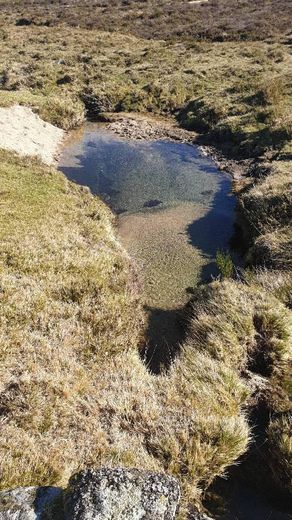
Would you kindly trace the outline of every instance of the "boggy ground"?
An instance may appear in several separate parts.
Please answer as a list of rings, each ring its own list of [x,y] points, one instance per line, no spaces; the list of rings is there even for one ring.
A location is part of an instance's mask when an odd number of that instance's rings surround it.
[[[240,41],[238,29],[233,37],[228,26],[222,43],[183,38],[188,26],[186,22],[174,41],[147,40],[131,35],[76,28],[63,8],[61,21],[47,24],[42,11],[35,9],[36,25],[16,20],[30,15],[27,4],[1,2],[1,106],[21,103],[30,106],[46,120],[68,130],[82,122],[87,113],[98,118],[106,111],[133,110],[169,114],[186,127],[204,133],[204,144],[214,144],[231,159],[240,159],[247,175],[238,185],[241,216],[248,241],[250,267],[240,281],[224,280],[194,291],[188,333],[179,355],[166,375],[152,376],[140,360],[138,349],[143,331],[143,315],[139,305],[139,287],[130,261],[113,236],[110,213],[99,200],[70,185],[61,175],[32,160],[23,160],[8,152],[1,152],[1,304],[0,333],[1,357],[1,486],[64,483],[73,470],[86,465],[123,465],[165,470],[178,477],[183,486],[184,504],[200,504],[202,494],[217,474],[221,474],[245,452],[253,430],[246,419],[250,409],[265,408],[267,418],[258,451],[256,478],[262,483],[260,468],[271,477],[268,484],[291,496],[291,382],[289,368],[291,357],[291,42],[285,20],[290,20],[288,1],[276,13],[273,2],[258,2],[256,9],[266,8],[266,17],[251,20],[269,21],[269,31],[259,31],[258,37],[267,41]],[[216,5],[212,0],[206,12],[213,21]],[[240,9],[251,9],[251,2],[242,2]],[[258,31],[247,31],[252,40]]]

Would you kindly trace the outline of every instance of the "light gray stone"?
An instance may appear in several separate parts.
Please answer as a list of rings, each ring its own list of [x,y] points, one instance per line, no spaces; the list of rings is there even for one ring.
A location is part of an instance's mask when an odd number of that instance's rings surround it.
[[[65,496],[65,520],[173,520],[176,514],[180,497],[179,485],[175,479],[166,475],[136,470],[129,470],[120,468],[114,469],[103,468],[98,470],[91,469],[80,472],[71,478]]]
[[[51,518],[55,520],[62,518],[62,499],[63,489],[52,487],[23,487],[7,491],[0,492],[0,520],[48,520]]]
[[[203,513],[195,512],[194,512],[190,515],[189,520],[215,520]]]

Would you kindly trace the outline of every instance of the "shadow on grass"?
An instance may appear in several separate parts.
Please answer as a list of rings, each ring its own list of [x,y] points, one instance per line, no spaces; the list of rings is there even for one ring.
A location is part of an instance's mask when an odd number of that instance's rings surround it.
[[[180,351],[181,345],[185,338],[186,330],[186,324],[187,318],[185,309],[174,309],[166,310],[144,306],[148,316],[148,325],[146,333],[146,343],[142,351],[141,356],[151,373],[157,374],[168,369],[173,361]]]

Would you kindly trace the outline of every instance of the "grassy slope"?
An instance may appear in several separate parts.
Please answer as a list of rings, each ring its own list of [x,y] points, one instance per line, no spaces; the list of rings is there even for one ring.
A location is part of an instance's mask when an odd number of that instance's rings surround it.
[[[3,306],[4,320],[1,339],[5,346],[9,338],[12,348],[3,348],[5,384],[4,393],[5,433],[2,437],[3,486],[41,482],[64,482],[71,471],[86,463],[119,463],[169,470],[183,479],[186,499],[198,499],[200,487],[205,488],[213,477],[235,460],[246,447],[248,431],[240,410],[263,397],[256,384],[257,360],[267,348],[265,363],[270,367],[264,378],[264,400],[272,419],[267,428],[270,441],[263,459],[271,464],[277,484],[289,481],[289,459],[291,452],[287,414],[289,410],[287,366],[289,354],[291,291],[290,257],[291,237],[291,173],[289,159],[291,152],[291,87],[289,46],[280,43],[254,42],[210,43],[145,41],[134,37],[65,27],[17,27],[6,23],[2,31],[0,104],[19,102],[33,106],[44,118],[66,128],[76,125],[84,116],[84,101],[96,110],[133,110],[175,113],[184,125],[202,130],[227,153],[248,159],[259,158],[240,194],[241,205],[252,236],[251,260],[270,265],[275,270],[249,274],[248,285],[233,282],[217,283],[196,295],[194,304],[200,317],[191,319],[191,331],[181,356],[168,376],[153,378],[140,363],[135,347],[140,333],[138,325],[131,328],[131,337],[126,333],[136,296],[128,297],[128,262],[113,239],[107,212],[99,202],[73,189],[61,178],[34,164],[25,164],[4,154],[0,177],[7,175],[9,203],[3,206],[2,220],[11,224],[0,236],[4,246],[2,276],[8,288],[1,294],[12,304]],[[88,216],[85,207],[93,205],[102,213],[100,222]],[[19,368],[20,335],[25,338],[27,348],[22,353],[25,370]],[[41,173],[40,193],[27,189]],[[105,253],[95,250],[96,237],[106,244]],[[14,311],[19,301],[29,309],[29,314]],[[19,170],[26,180],[19,195]],[[62,197],[56,188],[55,183],[66,187]],[[247,380],[255,390],[250,401]],[[101,280],[101,293],[96,293],[96,280]],[[80,209],[80,220],[76,221],[76,204]],[[20,455],[19,438],[26,447]],[[35,355],[35,345],[40,345],[39,356]],[[103,347],[96,352],[97,338]],[[104,360],[104,350],[112,354]],[[44,388],[48,389],[44,406]],[[24,471],[20,482],[19,467]],[[66,380],[62,363],[66,365]]]

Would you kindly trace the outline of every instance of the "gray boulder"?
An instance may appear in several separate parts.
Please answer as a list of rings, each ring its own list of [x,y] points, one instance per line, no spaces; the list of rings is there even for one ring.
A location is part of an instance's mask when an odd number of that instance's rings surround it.
[[[103,468],[98,470],[91,469],[80,472],[71,478],[65,496],[65,520],[173,520],[176,514],[180,497],[180,489],[176,480],[166,475],[136,470],[129,470],[120,468],[114,469]]]
[[[63,489],[52,487],[24,487],[12,490],[0,492],[0,520],[47,520],[51,519],[58,520],[62,518],[62,499]]]

